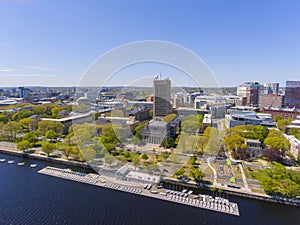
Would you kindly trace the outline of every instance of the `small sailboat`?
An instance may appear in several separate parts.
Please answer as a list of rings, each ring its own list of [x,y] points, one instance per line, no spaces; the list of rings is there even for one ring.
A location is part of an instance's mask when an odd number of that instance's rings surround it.
[[[24,162],[20,162],[16,165],[21,166],[22,166],[26,163]]]
[[[5,159],[0,159],[0,162],[5,162],[7,160]]]
[[[38,165],[36,164],[31,164],[30,167],[32,168],[34,168]]]
[[[14,160],[9,160],[8,162],[9,164],[13,164],[14,162]]]

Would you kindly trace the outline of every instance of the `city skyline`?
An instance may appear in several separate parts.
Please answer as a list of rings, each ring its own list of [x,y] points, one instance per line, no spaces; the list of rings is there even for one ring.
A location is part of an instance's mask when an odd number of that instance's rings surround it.
[[[257,81],[261,83],[279,82],[280,86],[284,86],[286,80],[298,80],[300,68],[297,61],[300,55],[299,34],[299,19],[297,13],[300,7],[300,3],[296,1],[232,2],[231,4],[220,1],[205,2],[192,1],[188,4],[165,1],[162,3],[157,1],[145,2],[134,1],[113,3],[92,1],[72,3],[68,1],[58,3],[47,1],[0,1],[0,24],[2,28],[0,39],[0,68],[1,86],[77,86],[89,66],[99,57],[112,49],[124,44],[144,40],[159,40],[171,42],[187,48],[202,58],[214,74],[216,79],[221,87],[237,86],[245,81]],[[118,72],[121,78],[111,83],[116,86],[134,80],[155,75],[161,73],[174,77],[182,77],[182,72],[169,66],[157,64],[153,66],[143,64],[139,66],[133,65]],[[195,86],[188,83],[179,83],[184,86]]]

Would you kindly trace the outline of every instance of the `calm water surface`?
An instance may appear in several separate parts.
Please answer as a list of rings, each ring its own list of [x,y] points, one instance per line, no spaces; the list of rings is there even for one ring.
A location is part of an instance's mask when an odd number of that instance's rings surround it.
[[[0,158],[6,158],[5,162],[0,164],[0,224],[39,224],[68,224],[72,225],[97,224],[105,225],[112,224],[140,225],[153,224],[175,225],[202,224],[230,224],[277,225],[300,224],[300,212],[299,208],[260,201],[236,197],[230,197],[230,200],[238,202],[241,216],[239,217],[229,215],[168,202],[116,191],[48,176],[36,173],[40,169],[47,165],[42,162],[30,159],[26,159],[0,154]],[[18,161],[24,161],[27,163],[23,166],[17,166]],[[34,168],[30,168],[30,163],[37,163],[38,167]],[[7,160],[15,160],[15,164],[8,164]]]

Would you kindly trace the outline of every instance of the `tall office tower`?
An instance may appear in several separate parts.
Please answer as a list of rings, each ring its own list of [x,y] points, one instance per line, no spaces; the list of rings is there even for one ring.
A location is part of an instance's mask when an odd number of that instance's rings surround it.
[[[153,117],[160,117],[168,115],[171,111],[171,106],[170,102],[171,96],[171,82],[168,77],[163,79],[161,76],[156,76],[153,81],[154,95],[153,113]]]
[[[293,107],[300,108],[300,81],[286,81],[285,94],[285,98],[284,105],[287,107]]]
[[[261,94],[262,89],[262,85],[257,82],[245,82],[237,88],[237,96],[246,98],[246,105],[249,106],[258,106],[259,102],[259,97]]]
[[[279,93],[279,83],[266,83],[265,85],[266,93],[264,94],[273,94],[278,95]]]
[[[22,87],[17,88],[19,89],[19,97],[22,98],[26,98],[30,96],[30,89]]]

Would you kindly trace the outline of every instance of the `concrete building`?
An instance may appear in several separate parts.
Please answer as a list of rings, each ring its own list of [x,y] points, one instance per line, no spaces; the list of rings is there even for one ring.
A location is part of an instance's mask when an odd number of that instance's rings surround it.
[[[142,142],[146,144],[146,143],[157,144],[159,145],[164,141],[170,136],[170,124],[165,122],[159,121],[154,121],[150,123],[149,124],[146,128],[145,128],[140,131],[141,139],[142,137]]]
[[[264,114],[257,114],[256,112],[250,111],[240,111],[232,110],[231,109],[230,114],[225,115],[225,120],[227,129],[228,128],[230,128],[241,125],[246,125],[250,124],[256,126],[256,125],[260,125],[268,127],[276,127],[276,123],[272,121],[272,115]]]
[[[299,156],[300,144],[300,140],[299,140],[295,137],[292,135],[288,135],[284,134],[285,138],[289,141],[290,145],[290,151],[293,156],[294,156],[297,160]]]
[[[300,110],[300,81],[286,81],[285,96],[285,98],[284,103],[285,107],[292,107],[299,108]]]
[[[259,96],[262,94],[263,90],[263,85],[262,85],[257,82],[245,82],[237,88],[237,96],[246,98],[246,105],[251,106],[258,106],[259,102]]]
[[[198,109],[186,107],[179,107],[177,110],[178,115],[183,116],[189,115],[192,114],[196,115],[199,114],[203,115],[206,114],[210,113],[210,110],[206,109]]]
[[[212,118],[213,119],[220,119],[224,118],[227,110],[227,106],[224,104],[213,104],[215,105],[210,105],[209,108],[211,112]]]
[[[167,115],[170,114],[172,108],[171,107],[170,99],[171,97],[171,82],[168,78],[164,78],[156,76],[153,81],[154,95],[153,117],[162,117]]]
[[[266,95],[271,94],[278,95],[279,93],[279,83],[267,83],[264,85],[265,89],[265,93]]]
[[[231,105],[234,106],[245,106],[246,104],[247,97],[246,99],[246,97],[234,96],[226,96],[225,99],[226,97],[226,102]]]
[[[257,157],[261,155],[262,155],[263,150],[262,149],[262,145],[260,141],[255,139],[247,139],[246,138],[245,143],[248,147],[246,150],[246,151],[249,155],[251,157]]]
[[[198,108],[197,109],[201,108],[206,105],[210,105],[221,104],[221,103],[225,104],[226,102],[225,98],[223,96],[213,95],[204,95],[200,96],[197,96],[194,101],[194,108]]]
[[[62,123],[64,126],[63,134],[67,134],[68,132],[69,127],[73,124],[92,123],[94,119],[93,118],[93,114],[91,113],[85,113],[87,114],[82,114],[76,115],[69,117],[59,119],[47,118],[40,118],[40,120],[42,120],[53,121]]]
[[[295,128],[300,130],[300,116],[298,116],[294,119],[296,120],[291,121],[290,125],[286,127],[286,133],[288,133],[290,129]]]
[[[295,118],[300,115],[300,110],[298,110],[294,108],[290,109],[291,108],[282,108],[268,107],[264,107],[262,110],[263,113],[267,113],[272,115],[273,116],[278,115],[282,117],[283,118]]]
[[[184,98],[181,96],[176,96],[178,95],[175,96],[173,102],[174,100],[173,104],[173,108],[177,109],[177,108],[185,106],[184,105]]]
[[[263,110],[263,108],[268,107],[276,107],[281,108],[283,106],[284,100],[284,96],[280,96],[275,94],[267,94],[269,95],[264,95],[260,97],[260,102],[259,104],[260,110]]]

